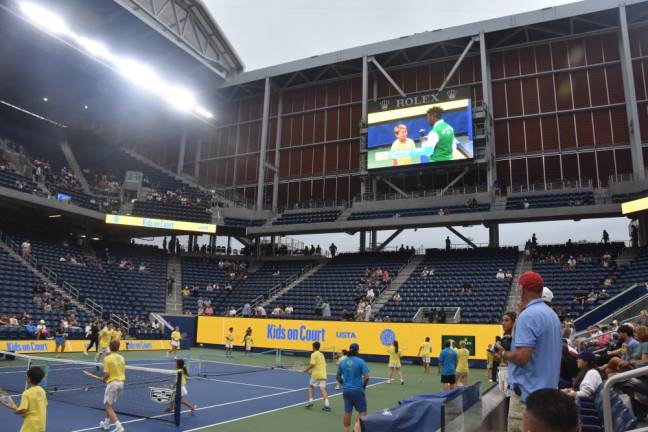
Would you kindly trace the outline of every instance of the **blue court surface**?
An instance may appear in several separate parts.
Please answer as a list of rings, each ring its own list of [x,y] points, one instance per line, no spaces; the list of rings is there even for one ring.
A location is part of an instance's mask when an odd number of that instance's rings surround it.
[[[218,368],[224,368],[224,373],[217,376],[191,377],[187,385],[189,393],[186,398],[199,407],[193,415],[183,406],[180,427],[174,426],[172,413],[165,413],[166,405],[159,404],[159,414],[148,411],[144,414],[154,418],[145,418],[120,415],[120,419],[126,430],[139,432],[192,431],[251,417],[305,403],[308,398],[309,375],[302,372],[284,369],[267,369],[259,370],[251,368],[250,372],[241,372],[241,365],[231,365],[231,374],[227,374],[228,363],[220,363]],[[49,399],[47,422],[47,432],[65,432],[100,431],[99,423],[104,417],[103,410],[76,405],[72,400],[83,393],[83,389],[76,388],[74,397],[70,398],[70,402],[62,402],[60,397]],[[22,418],[14,414],[9,409],[1,409],[0,414],[1,431],[19,431]],[[128,365],[133,365],[161,369],[175,369],[175,362],[171,359],[162,358],[152,360],[128,361]],[[130,409],[137,414],[139,408],[125,405],[137,405],[138,401],[127,395],[130,388],[126,387],[120,401],[115,406],[118,411],[126,412]],[[15,374],[17,379],[24,379],[24,369],[16,367],[2,367],[0,373],[6,376]],[[335,378],[333,374],[329,374],[327,389],[331,395],[341,394],[339,390],[335,390]],[[383,378],[371,378],[370,386],[385,383]],[[194,375],[195,364],[191,361],[190,374]],[[97,392],[103,392],[102,385],[97,385]],[[152,404],[146,400],[149,411]]]

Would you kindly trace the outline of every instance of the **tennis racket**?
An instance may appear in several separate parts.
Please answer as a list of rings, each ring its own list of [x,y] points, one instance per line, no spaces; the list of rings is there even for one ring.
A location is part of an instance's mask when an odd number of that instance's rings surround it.
[[[0,389],[0,404],[6,407],[11,409],[15,409],[17,407],[13,399],[9,393],[2,389]]]
[[[103,378],[91,372],[86,370],[82,370],[81,372],[85,375],[89,377],[93,378],[99,381],[103,382]]]

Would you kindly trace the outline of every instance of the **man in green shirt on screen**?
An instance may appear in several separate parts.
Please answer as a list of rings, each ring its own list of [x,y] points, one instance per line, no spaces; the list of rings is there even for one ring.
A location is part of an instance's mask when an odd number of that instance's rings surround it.
[[[452,161],[455,144],[455,138],[454,129],[442,119],[443,113],[443,108],[436,106],[432,106],[427,112],[427,120],[433,127],[422,145],[424,147],[433,147],[434,151],[430,158],[432,162],[443,161]]]

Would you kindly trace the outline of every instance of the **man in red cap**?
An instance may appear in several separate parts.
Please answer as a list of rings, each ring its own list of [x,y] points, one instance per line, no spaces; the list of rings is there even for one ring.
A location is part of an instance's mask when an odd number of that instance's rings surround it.
[[[544,284],[543,278],[536,272],[526,272],[520,276],[518,282],[522,289],[521,300],[521,312],[518,317],[515,324],[510,352],[499,346],[496,350],[499,357],[508,363],[509,386],[512,391],[509,408],[508,421],[508,432],[522,432],[522,419],[527,396],[537,390],[548,388],[558,389],[562,350],[561,327],[559,319],[555,313],[542,299],[542,295]]]

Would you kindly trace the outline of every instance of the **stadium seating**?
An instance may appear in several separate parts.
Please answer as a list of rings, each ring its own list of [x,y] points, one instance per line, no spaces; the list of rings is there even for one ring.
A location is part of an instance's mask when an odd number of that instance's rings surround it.
[[[48,188],[53,195],[62,194],[67,195],[71,197],[71,202],[79,206],[92,210],[99,211],[100,207],[97,202],[97,198],[91,195],[89,195],[83,192],[75,191],[68,189],[52,185],[48,185]]]
[[[166,263],[155,259],[154,256],[139,257],[134,261],[135,269],[131,271],[131,275],[126,276],[116,263],[104,263],[101,268],[95,264],[94,259],[87,259],[85,265],[71,263],[69,258],[87,257],[88,251],[74,246],[40,240],[29,239],[32,245],[32,254],[39,262],[45,265],[58,274],[59,278],[69,283],[79,290],[82,299],[89,298],[104,307],[104,314],[113,313],[121,315],[125,313],[131,316],[147,317],[149,312],[165,310],[165,293]],[[140,261],[151,265],[149,272],[136,275]],[[21,243],[23,237],[14,237],[14,241]],[[67,261],[61,261],[62,257]]]
[[[284,213],[276,220],[271,223],[274,225],[299,224],[304,224],[326,222],[331,222],[336,220],[342,211],[336,208],[335,210],[328,210],[305,212],[298,212]]]
[[[579,418],[582,432],[604,432],[603,417],[603,403],[602,390],[603,386],[601,383],[595,392],[592,398],[576,398],[579,414]],[[613,425],[613,432],[623,432],[637,428],[637,420],[614,389],[610,389]]]
[[[518,253],[516,249],[477,249],[467,250],[444,251],[438,250],[430,251],[399,290],[402,301],[390,300],[380,312],[380,316],[389,316],[394,321],[411,321],[420,307],[461,307],[461,321],[465,323],[496,322],[504,311],[507,295],[511,285],[511,279],[495,279],[498,269],[514,271]],[[425,266],[435,271],[433,276],[421,277],[421,272]],[[470,282],[473,290],[469,293],[462,293],[464,282]]]
[[[187,206],[179,204],[159,202],[157,201],[138,201],[134,202],[132,214],[139,216],[166,219],[183,220],[197,222],[211,223],[212,219],[212,215],[206,207],[196,206]]]
[[[580,292],[586,294],[593,290],[599,291],[603,286],[604,279],[609,276],[613,278],[613,285],[606,289],[610,296],[614,296],[624,288],[624,284],[619,277],[624,273],[624,269],[620,268],[614,269],[600,265],[599,258],[607,251],[614,260],[623,248],[623,243],[597,244],[587,243],[589,244],[574,244],[570,246],[562,245],[549,245],[536,248],[533,270],[541,274],[547,287],[552,290],[554,297],[552,305],[564,308],[569,318],[573,319],[601,304],[606,300],[600,298],[595,302],[590,303],[586,301],[584,305],[575,301],[575,293]],[[540,262],[549,260],[541,258],[550,256],[557,257],[563,256],[565,260],[572,256],[580,261],[573,270],[565,270],[561,264],[556,262]]]
[[[389,272],[393,280],[407,263],[412,255],[407,253],[362,253],[358,254],[341,254],[332,259],[316,272],[274,301],[268,309],[278,306],[291,305],[295,308],[292,317],[310,319],[317,318],[314,311],[315,300],[318,295],[331,306],[331,319],[340,319],[344,310],[356,312],[355,299],[360,296],[364,296],[367,292],[359,292],[356,288],[357,283],[363,276],[367,268],[380,268]]]
[[[595,202],[593,192],[589,191],[576,192],[553,194],[535,194],[524,196],[509,196],[507,200],[506,209],[511,210],[524,209],[523,204],[525,198],[527,200],[531,209],[536,208],[561,207],[577,205],[593,205]]]
[[[40,191],[37,186],[32,180],[28,178],[12,172],[5,170],[0,170],[0,186],[17,190],[27,193],[36,193]]]
[[[623,202],[641,198],[645,197],[648,193],[648,190],[643,190],[641,191],[624,194],[616,194],[612,195],[612,201],[615,203],[621,203]]]
[[[224,217],[224,225],[234,227],[244,227],[242,228],[253,226],[260,226],[265,224],[265,220],[261,219],[262,220],[251,220],[236,218],[228,217]]]
[[[257,271],[249,273],[246,280],[237,280],[233,281],[226,275],[224,270],[218,267],[217,260],[183,257],[182,262],[182,277],[183,285],[191,287],[195,286],[199,288],[196,296],[183,297],[183,308],[194,313],[198,311],[197,299],[202,298],[211,300],[215,314],[223,314],[226,308],[231,306],[239,309],[247,302],[251,302],[258,297],[267,294],[273,288],[284,283],[290,278],[300,273],[308,263],[303,261],[291,262],[279,261],[281,262],[266,261]],[[217,291],[205,291],[207,283],[218,283],[221,288]],[[223,288],[226,282],[231,282],[233,290],[227,293]],[[273,270],[279,270],[279,275],[273,277]]]
[[[61,318],[68,315],[63,311],[54,309],[50,312],[46,312],[33,302],[34,292],[34,287],[42,281],[17,259],[0,248],[0,273],[2,277],[0,281],[0,295],[3,299],[0,303],[0,317],[5,318],[12,314],[19,316],[24,312],[30,315],[32,320],[37,324],[39,320],[44,319],[49,330],[53,328]],[[31,337],[23,327],[0,326],[0,339],[22,339]],[[76,318],[81,325],[85,325],[90,318],[83,309],[77,309],[73,307],[70,311],[74,311]],[[84,336],[80,329],[70,329],[70,338],[80,338]],[[53,303],[62,296],[52,289],[51,289]]]
[[[359,212],[355,212],[350,215],[348,220],[362,220],[377,219],[399,217],[434,216],[439,214],[439,209],[447,209],[449,214],[488,211],[490,208],[490,204],[479,204],[476,208],[472,209],[464,205],[458,206],[438,207],[440,206],[432,207],[418,208],[398,209],[375,211]]]

